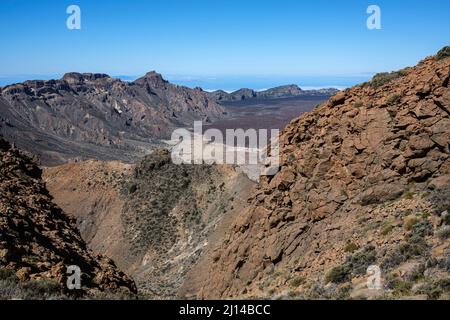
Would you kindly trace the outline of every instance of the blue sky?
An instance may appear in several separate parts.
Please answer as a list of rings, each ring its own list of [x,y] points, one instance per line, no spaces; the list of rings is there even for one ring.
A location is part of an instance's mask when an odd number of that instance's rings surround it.
[[[410,65],[450,43],[450,1],[446,0],[335,0],[317,0],[313,1],[287,0],[269,1],[257,0],[40,0],[0,0],[0,28],[2,32],[0,56],[0,79],[19,79],[23,77],[50,77],[71,71],[107,73],[113,75],[141,75],[150,70],[156,70],[175,82],[195,84],[196,79],[203,82],[221,79],[217,85],[229,79],[267,79],[273,77],[283,81],[316,77],[331,79],[359,77],[377,72],[397,69]],[[366,25],[366,9],[371,4],[378,4],[382,11],[382,30],[367,30]],[[66,8],[72,4],[80,5],[82,15],[82,30],[68,30],[66,26]]]

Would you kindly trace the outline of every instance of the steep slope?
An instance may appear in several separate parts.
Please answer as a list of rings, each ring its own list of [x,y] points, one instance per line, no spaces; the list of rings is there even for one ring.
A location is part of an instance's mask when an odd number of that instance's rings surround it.
[[[56,203],[77,220],[79,228],[83,237],[94,252],[108,255],[124,270],[134,278],[140,291],[156,298],[174,298],[178,290],[184,282],[186,275],[210,244],[219,240],[212,236],[221,228],[223,221],[229,219],[242,209],[254,185],[243,173],[233,168],[224,166],[192,165],[176,165],[171,163],[170,154],[164,150],[158,150],[132,166],[116,162],[89,161],[49,168],[45,169],[45,180],[51,193],[55,198]]]
[[[429,57],[414,67],[394,73],[377,75],[373,81],[339,93],[317,109],[291,122],[281,135],[281,170],[275,177],[262,180],[257,191],[250,199],[251,203],[234,224],[220,246],[216,247],[210,259],[197,267],[210,276],[197,282],[196,296],[200,298],[257,297],[287,297],[344,298],[377,295],[400,297],[411,295],[427,298],[449,298],[450,246],[449,239],[450,185],[450,57],[440,54],[436,57]],[[366,270],[369,265],[379,265],[382,271],[384,289],[373,292],[365,288]]]
[[[52,199],[41,179],[41,170],[28,158],[12,147],[4,140],[0,138],[0,266],[3,274],[8,270],[14,273],[18,280],[25,282],[30,281],[51,280],[55,281],[62,291],[66,291],[67,267],[71,265],[77,265],[82,271],[81,283],[84,290],[114,290],[122,288],[132,292],[136,291],[135,283],[123,273],[117,269],[113,261],[105,257],[94,255],[86,246],[74,224],[74,220],[70,218],[58,207],[52,203]]]
[[[150,72],[143,77],[133,82],[129,83],[101,74],[90,74],[68,73],[61,80],[38,81],[30,81],[0,88],[0,133],[23,149],[40,156],[42,163],[46,165],[62,163],[68,160],[91,158],[111,160],[116,159],[130,161],[154,148],[156,139],[168,137],[173,129],[177,127],[192,126],[192,120],[202,120],[207,121],[224,116],[225,110],[198,88],[194,90],[170,84],[155,72]]]

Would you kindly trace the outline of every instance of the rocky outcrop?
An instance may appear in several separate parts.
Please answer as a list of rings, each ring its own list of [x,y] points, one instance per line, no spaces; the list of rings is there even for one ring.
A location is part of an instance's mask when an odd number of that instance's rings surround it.
[[[338,92],[338,90],[331,88],[327,89],[309,90],[303,90],[296,85],[284,85],[286,86],[281,86],[262,91],[257,91],[249,89],[241,89],[231,93],[228,93],[222,90],[220,90],[209,93],[210,97],[220,103],[225,102],[241,101],[255,99],[277,99],[299,97],[329,97]]]
[[[449,242],[445,237],[437,238],[440,228],[446,228],[450,191],[449,181],[450,169],[450,59],[429,57],[413,68],[408,68],[387,79],[383,75],[377,76],[377,83],[367,83],[339,93],[317,109],[291,122],[281,135],[281,170],[275,177],[262,180],[256,193],[250,198],[248,207],[241,215],[205,267],[211,277],[198,285],[197,297],[206,298],[298,296],[309,289],[314,290],[317,297],[326,297],[324,289],[317,289],[318,284],[347,282],[347,287],[338,287],[349,294],[370,264],[379,264],[387,276],[401,275],[398,281],[405,281],[403,269],[407,263],[415,263],[421,268],[420,275],[435,274],[435,279],[448,278],[448,263],[445,252],[449,252]],[[440,261],[437,267],[428,260]],[[407,292],[413,291],[412,283]]]
[[[62,291],[69,293],[66,283],[68,274],[67,270],[68,266],[77,265],[82,271],[81,283],[83,292],[95,290],[106,291],[125,290],[129,292],[136,292],[136,287],[133,281],[117,268],[113,261],[103,256],[95,255],[88,249],[75,226],[74,220],[70,218],[58,207],[52,203],[52,199],[41,179],[41,169],[27,157],[11,146],[4,140],[0,138],[0,269],[14,272],[16,277],[22,282],[45,280],[52,280],[56,282]]]
[[[158,139],[169,137],[175,127],[191,127],[194,120],[203,120],[207,122],[224,116],[225,110],[201,90],[172,85],[155,72],[150,73],[131,83],[112,78],[105,74],[77,73],[68,73],[59,80],[39,81],[27,81],[23,83],[7,86],[0,89],[0,133],[23,149],[39,156],[43,164],[49,165],[88,158],[111,160],[117,159],[129,161],[148,153],[157,143]]]

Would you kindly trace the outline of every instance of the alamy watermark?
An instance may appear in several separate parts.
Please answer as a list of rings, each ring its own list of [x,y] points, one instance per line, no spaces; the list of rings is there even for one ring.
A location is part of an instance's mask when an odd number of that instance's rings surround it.
[[[366,24],[368,29],[371,30],[380,30],[382,29],[381,20],[381,8],[377,5],[370,5],[367,9],[367,14],[369,14],[370,15],[367,20]]]
[[[81,10],[79,6],[75,5],[69,5],[71,6],[67,7],[66,12],[69,16],[66,21],[66,25],[69,30],[80,30],[81,28]]]
[[[366,25],[369,30],[382,30],[381,19],[381,10],[380,6],[376,5],[369,5],[366,12],[369,16],[366,21]],[[66,12],[69,16],[66,21],[66,25],[69,30],[81,30],[81,8],[77,5],[70,5],[66,10]]]
[[[176,164],[224,164],[242,166],[255,166],[259,171],[259,175],[264,175],[268,176],[275,175],[279,169],[279,144],[278,140],[279,132],[278,128],[269,130],[265,129],[225,129],[225,138],[223,132],[217,129],[209,129],[203,132],[203,125],[201,121],[195,121],[193,132],[186,129],[177,129],[172,133],[171,140],[175,145],[172,149],[172,161]]]
[[[66,284],[68,289],[71,290],[80,290],[81,288],[81,271],[80,267],[75,265],[72,265],[67,267],[67,280]]]
[[[381,270],[379,266],[376,265],[372,265],[368,267],[367,272],[368,277],[367,282],[367,288],[369,289],[376,290],[380,290],[383,288],[381,278]]]

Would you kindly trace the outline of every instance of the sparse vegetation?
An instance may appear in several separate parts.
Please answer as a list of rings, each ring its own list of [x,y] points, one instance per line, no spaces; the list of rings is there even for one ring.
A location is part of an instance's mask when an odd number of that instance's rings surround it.
[[[437,53],[436,58],[437,60],[441,60],[450,57],[450,46],[447,46],[443,48]]]
[[[443,226],[436,232],[436,236],[441,240],[448,240],[446,239],[450,238],[450,226]]]
[[[347,263],[351,268],[353,275],[360,275],[366,273],[368,267],[376,261],[376,251],[374,246],[368,245],[357,252],[348,259],[347,258]]]
[[[122,288],[114,291],[101,291],[97,290],[77,292],[75,295],[69,295],[63,292],[61,287],[55,279],[41,279],[24,282],[20,282],[13,270],[2,268],[0,268],[0,300],[8,300],[12,299],[27,300],[65,300],[70,299],[93,300],[125,300],[146,299],[145,295],[136,295],[131,293],[127,290]]]
[[[418,291],[417,293],[422,294],[426,294],[429,299],[436,300],[441,299],[450,300],[450,278],[442,278],[440,279],[426,279],[426,280]]]
[[[348,242],[345,248],[344,247],[344,251],[348,253],[352,253],[359,249],[359,246],[356,244],[352,242]]]
[[[380,73],[375,75],[371,81],[371,86],[376,88],[384,85],[394,80],[398,79],[407,75],[407,74],[406,70],[401,70],[399,71],[387,73]]]
[[[394,228],[394,225],[396,220],[394,218],[390,218],[392,219],[389,219],[382,224],[380,233],[381,233],[382,236],[386,236],[392,232]]]
[[[354,108],[360,108],[364,106],[362,105],[364,105],[362,101],[358,101],[354,103]]]
[[[429,247],[425,239],[426,236],[432,234],[433,230],[431,225],[428,220],[411,219],[408,225],[409,233],[406,237],[406,241],[398,245],[384,260],[382,265],[383,269],[388,270],[397,266],[406,261],[410,260],[411,258],[426,257],[429,253]]]
[[[301,296],[295,298],[300,299],[317,299],[340,300],[346,300],[350,298],[350,293],[352,289],[351,284],[346,283],[339,285],[333,284],[324,286],[320,284],[315,284]]]
[[[55,280],[51,279],[41,279],[20,283],[12,270],[2,268],[0,271],[0,300],[7,299],[43,300],[62,299],[68,299],[68,297],[62,293],[61,288]]]
[[[0,268],[0,281],[3,280],[7,280],[12,278],[15,277],[15,273],[14,270],[9,269],[5,268]]]
[[[389,225],[384,226],[382,230],[381,231],[381,235],[386,236],[391,233],[394,228],[391,224],[387,224]]]
[[[414,193],[410,192],[405,192],[407,193],[404,193],[403,197],[406,199],[410,200],[414,198]]]
[[[390,105],[394,105],[400,102],[401,100],[401,96],[398,94],[393,94],[388,97],[387,102]]]
[[[332,269],[326,274],[325,279],[326,283],[335,283],[337,284],[346,282],[350,280],[354,276],[360,275],[366,273],[368,267],[376,261],[376,251],[374,246],[369,245],[361,249],[352,255],[347,258],[343,264]]]
[[[415,215],[410,215],[404,218],[404,222],[403,227],[404,225],[405,230],[409,231],[412,230],[413,226],[417,223],[419,222],[419,217]]]
[[[424,278],[424,273],[426,269],[426,264],[424,263],[420,263],[420,264],[414,267],[410,272],[405,275],[406,280],[410,281],[415,283],[416,282]]]
[[[320,108],[323,104],[324,103],[320,103],[320,104],[315,105],[313,109],[316,110]]]
[[[448,225],[450,225],[450,215],[447,210],[445,211],[441,214],[441,217],[443,224]]]
[[[427,236],[429,236],[433,234],[433,227],[428,219],[424,219],[423,220],[419,220],[417,223],[412,226],[412,232],[409,238],[420,237],[418,238],[423,238]]]
[[[367,232],[369,231],[378,229],[380,227],[381,223],[380,221],[373,221],[369,223],[363,228],[363,232]]]
[[[129,187],[129,194],[134,194],[137,190],[137,185],[135,184],[131,184]]]
[[[302,276],[298,276],[294,278],[290,281],[290,286],[294,288],[295,288],[306,283],[306,278]]]
[[[343,265],[332,268],[326,275],[325,278],[325,282],[328,283],[335,283],[337,284],[346,282],[350,280],[350,270],[348,266],[346,265]]]
[[[52,295],[56,295],[61,294],[61,289],[58,283],[53,279],[39,279],[41,280],[36,280],[24,283],[22,286],[24,290],[34,296],[46,298]]]
[[[385,280],[386,284],[386,288],[393,290],[393,295],[396,296],[404,296],[409,294],[412,288],[413,284],[412,282],[403,280],[403,279],[396,275],[388,275]]]

